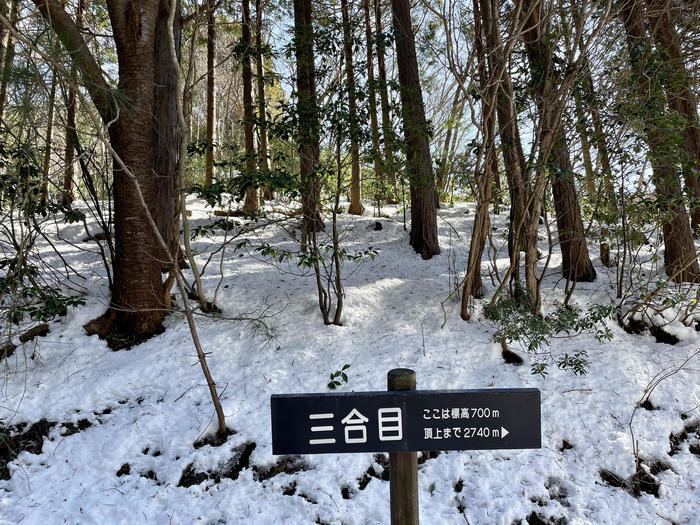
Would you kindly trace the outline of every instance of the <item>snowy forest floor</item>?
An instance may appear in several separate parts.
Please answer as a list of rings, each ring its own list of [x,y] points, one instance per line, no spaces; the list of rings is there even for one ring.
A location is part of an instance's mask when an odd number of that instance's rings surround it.
[[[395,367],[414,368],[420,389],[540,388],[542,399],[542,448],[536,450],[448,452],[420,456],[419,475],[420,516],[423,524],[696,524],[700,510],[700,373],[700,355],[656,387],[645,407],[636,411],[633,427],[642,461],[657,484],[636,496],[618,484],[636,474],[629,419],[653,378],[664,371],[673,371],[700,347],[700,337],[693,328],[672,327],[681,341],[674,346],[657,342],[649,333],[629,334],[610,319],[613,340],[602,344],[591,334],[551,340],[554,355],[586,350],[590,364],[585,376],[551,366],[547,377],[532,375],[526,353],[523,367],[506,364],[491,336],[496,328],[481,315],[481,306],[496,290],[482,265],[487,298],[478,302],[472,323],[459,320],[458,303],[449,301],[446,325],[440,305],[464,271],[474,213],[474,204],[459,203],[438,212],[442,253],[425,262],[411,249],[398,207],[388,207],[381,217],[340,215],[343,242],[350,250],[379,249],[375,260],[346,265],[344,326],[323,326],[312,276],[301,277],[294,261],[275,266],[251,248],[265,242],[279,249],[297,249],[290,231],[273,225],[250,234],[251,247],[210,262],[203,282],[210,299],[223,274],[216,302],[222,314],[197,317],[197,323],[232,434],[222,446],[200,445],[202,438],[216,429],[213,408],[182,313],[168,315],[165,332],[127,351],[112,352],[103,340],[85,335],[82,326],[105,310],[109,295],[103,267],[80,225],[57,224],[58,234],[76,243],[60,253],[83,276],[75,284],[87,288],[86,304],[51,322],[49,334],[19,347],[4,364],[0,387],[0,482],[0,523],[32,524],[276,524],[389,524],[388,462],[384,453],[273,457],[271,445],[270,394],[326,392],[329,374],[350,364],[342,391],[373,391],[386,389],[386,372]],[[594,243],[590,243],[598,280],[577,285],[572,301],[584,310],[593,303],[610,303],[615,296],[615,270],[601,266]],[[564,300],[559,257],[556,249],[542,287],[545,313]],[[499,268],[507,268],[506,211],[492,221]],[[263,311],[273,315],[265,320],[273,335],[228,318]],[[224,237],[219,235],[195,241],[201,263]],[[194,226],[212,221],[213,212],[199,201],[192,201]],[[43,257],[59,266],[59,259],[44,245]]]

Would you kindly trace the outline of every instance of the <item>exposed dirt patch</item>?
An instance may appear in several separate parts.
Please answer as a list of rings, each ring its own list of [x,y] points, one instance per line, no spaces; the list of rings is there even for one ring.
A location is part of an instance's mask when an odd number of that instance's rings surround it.
[[[191,462],[185,469],[177,486],[186,487],[199,484],[206,480],[212,480],[218,484],[223,478],[236,480],[242,470],[250,467],[250,457],[257,444],[253,442],[249,442],[233,449],[231,457],[220,465],[214,471],[200,472],[195,470]]]
[[[610,486],[620,488],[625,488],[626,484],[626,480],[611,471],[606,469],[602,469],[599,474],[603,482]]]
[[[680,340],[678,337],[668,332],[662,327],[650,324],[643,320],[635,319],[628,316],[623,317],[618,317],[618,324],[628,333],[638,335],[642,335],[648,330],[649,334],[653,336],[657,343],[663,343],[671,345],[677,344]]]
[[[657,343],[663,343],[671,345],[676,345],[680,340],[678,337],[668,332],[661,327],[651,325],[649,329],[650,334],[655,337]]]
[[[546,517],[533,511],[530,515],[528,515],[525,519],[529,525],[566,525],[569,521],[563,516],[558,518],[552,517]]]
[[[222,445],[227,442],[228,437],[237,433],[235,430],[229,429],[227,428],[225,434],[221,435],[217,432],[218,433],[210,434],[206,435],[193,443],[193,447],[196,449],[202,448],[203,446],[208,445],[213,447],[217,447]]]
[[[629,481],[629,490],[634,496],[639,497],[643,491],[658,498],[659,494],[660,482],[653,476],[643,468],[639,468],[632,476]]]
[[[289,496],[293,496],[296,492],[297,486],[296,482],[293,482],[288,485],[284,487],[283,488],[283,495]]]
[[[453,488],[456,493],[460,493],[463,489],[464,487],[464,481],[460,478],[455,484]]]
[[[71,422],[64,423],[61,425],[63,429],[60,436],[66,437],[75,434],[92,426],[94,424],[88,420],[84,418],[75,423]]]
[[[677,433],[673,433],[669,436],[669,440],[671,448],[669,452],[670,457],[680,451],[683,442],[692,440],[697,442],[690,443],[689,448],[690,452],[696,455],[700,454],[700,418],[698,420],[687,422],[683,430]]]
[[[153,470],[149,470],[149,471],[140,474],[141,477],[152,480],[158,482],[157,476]]]
[[[347,500],[351,499],[354,494],[350,487],[344,485],[341,489],[341,494],[342,498]]]
[[[12,356],[14,353],[17,346],[10,342],[8,342],[0,346],[0,361]]]
[[[545,482],[545,487],[548,491],[550,499],[558,501],[563,506],[569,507],[569,503],[565,500],[568,496],[568,491],[561,480],[557,478],[551,477]]]
[[[562,441],[562,445],[559,447],[559,451],[562,452],[569,450],[574,448],[574,445],[569,442],[569,441],[565,439]]]
[[[643,462],[639,467],[635,473],[628,478],[624,478],[608,470],[604,469],[600,471],[600,478],[607,484],[614,487],[622,488],[637,498],[641,496],[642,492],[653,495],[658,498],[659,494],[660,483],[650,472],[658,473],[666,469],[666,465],[661,462],[653,462],[654,470],[648,466],[649,470],[645,469]]]
[[[194,467],[191,462],[185,469],[182,474],[177,486],[182,487],[188,487],[199,484],[210,478],[209,474],[202,472],[195,471]]]
[[[131,474],[130,473],[130,466],[128,463],[124,463],[116,473],[116,477],[120,477]]]
[[[641,335],[647,330],[648,326],[643,320],[635,319],[628,316],[618,316],[618,322],[619,326],[623,328],[627,333],[637,335]]]
[[[47,437],[50,431],[56,424],[56,422],[50,422],[45,419],[42,419],[27,428],[27,423],[21,423],[13,427],[6,428],[0,426],[0,479],[9,480],[11,476],[8,466],[9,463],[16,459],[19,454],[23,451],[33,454],[41,454],[45,437]]]
[[[639,405],[642,408],[646,410],[651,411],[658,410],[658,407],[653,404],[648,397],[644,402]]]
[[[375,454],[374,461],[380,469],[375,469],[375,465],[371,465],[361,478],[358,478],[358,490],[364,490],[373,478],[384,481],[389,481],[389,464],[388,457],[383,454]]]
[[[523,364],[524,362],[523,358],[516,353],[507,348],[507,346],[503,343],[501,343],[502,351],[502,357],[505,363],[514,365],[519,366]]]
[[[309,469],[308,465],[301,456],[293,455],[286,455],[279,458],[276,463],[268,467],[255,466],[253,467],[254,475],[254,479],[261,482],[269,479],[282,473],[289,474],[294,474]]]

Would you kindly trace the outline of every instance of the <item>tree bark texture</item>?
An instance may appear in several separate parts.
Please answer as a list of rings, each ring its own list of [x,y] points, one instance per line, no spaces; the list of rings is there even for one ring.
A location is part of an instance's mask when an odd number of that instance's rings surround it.
[[[257,87],[258,127],[259,144],[258,151],[258,169],[266,174],[270,172],[270,166],[268,142],[265,88],[264,64],[263,57],[263,19],[262,4],[261,0],[256,0],[256,48],[255,52],[256,60],[256,83]],[[269,201],[275,197],[267,185],[264,190],[264,198]]]
[[[153,145],[153,114],[156,26],[160,1],[148,2],[107,2],[119,61],[119,89],[130,102],[120,108],[119,118],[110,129],[110,141],[115,151],[136,178],[146,203],[151,210],[154,202]],[[115,162],[114,185],[114,201],[115,245],[113,308],[116,313],[116,330],[136,334],[152,334],[160,330],[163,313],[163,293],[156,239],[147,222],[137,196],[138,189]]]
[[[451,157],[450,153],[453,133],[457,134],[456,129],[458,119],[462,111],[463,104],[460,100],[461,90],[458,86],[455,90],[449,119],[448,119],[444,142],[442,146],[442,154],[437,175],[436,186],[438,202],[438,206],[445,200],[447,193],[446,191],[450,172]]]
[[[680,40],[675,27],[675,18],[672,14],[670,0],[647,0],[647,14],[650,24],[651,33],[660,52],[665,74],[663,78],[669,107],[683,118],[682,130],[685,143],[686,155],[683,165],[683,173],[688,196],[695,201],[690,210],[693,230],[697,236],[700,231],[700,122],[697,109],[697,100],[691,89],[691,80],[686,68],[681,52]]]
[[[496,84],[490,81],[484,42],[484,36],[482,26],[483,18],[479,12],[479,0],[473,0],[474,15],[474,47],[476,52],[478,77],[481,103],[481,121],[482,145],[478,154],[475,172],[475,179],[478,191],[477,200],[477,206],[470,244],[467,269],[462,292],[460,315],[463,320],[468,321],[471,315],[469,305],[471,298],[479,298],[483,296],[481,273],[481,262],[484,248],[490,225],[489,212],[489,205],[492,198],[492,186],[493,172],[497,170],[497,160],[495,146],[495,123],[493,101],[494,103]]]
[[[10,34],[6,27],[0,23],[0,65],[4,64],[4,58],[7,47]],[[8,16],[8,4],[7,0],[0,0],[0,14],[7,18]]]
[[[65,146],[64,151],[64,171],[62,191],[62,205],[70,205],[74,199],[73,189],[75,172],[74,161],[75,163],[75,145],[72,139],[77,131],[76,118],[78,103],[76,94],[73,85],[69,84],[67,87],[66,114]],[[82,30],[82,21],[84,6],[84,0],[79,0],[76,15],[76,23],[78,30]],[[77,71],[76,64],[71,64],[71,80],[76,77]]]
[[[215,173],[214,162],[214,153],[216,105],[215,104],[215,58],[216,38],[215,15],[216,0],[209,0],[207,8],[207,77],[206,100],[206,141],[207,143],[205,157],[205,185],[210,187],[213,183]]]
[[[620,3],[620,12],[625,28],[630,61],[632,68],[634,89],[644,107],[640,116],[643,120],[644,128],[650,152],[651,162],[663,233],[665,249],[664,257],[667,275],[675,282],[696,282],[700,277],[700,271],[689,221],[682,195],[680,180],[676,171],[676,164],[678,157],[673,146],[674,142],[671,132],[663,121],[665,110],[664,99],[650,51],[651,46],[644,23],[643,12],[639,0],[626,0]]]
[[[3,44],[2,67],[2,71],[0,77],[0,118],[4,118],[8,95],[8,90],[11,79],[13,66],[15,55],[15,37],[8,31],[4,36]],[[9,21],[15,28],[18,20],[18,0],[12,0],[10,10]]]
[[[319,130],[314,63],[312,15],[311,0],[294,0],[294,9],[295,53],[297,69],[297,107],[299,123],[298,144],[300,160],[300,179],[304,189],[302,196],[302,248],[307,246],[310,234],[323,228],[319,211],[320,191],[320,181],[316,172],[320,158]]]
[[[242,16],[241,61],[243,95],[245,154],[245,165],[244,174],[249,185],[246,190],[245,199],[243,209],[246,214],[254,215],[259,212],[259,203],[257,183],[253,181],[256,169],[256,155],[254,143],[254,132],[255,108],[252,93],[252,70],[250,58],[252,50],[251,23],[249,0],[242,0]]]
[[[375,183],[379,188],[384,182],[382,164],[380,156],[380,143],[377,112],[376,85],[374,67],[374,51],[370,11],[371,13],[370,4],[371,0],[362,0],[364,14],[366,43],[367,67],[368,103],[370,117],[370,123],[372,146],[372,157],[375,179]]]
[[[48,201],[48,190],[50,174],[51,156],[53,141],[53,126],[55,102],[55,98],[57,86],[57,77],[55,69],[52,73],[52,77],[48,103],[48,109],[47,124],[42,173],[41,203],[45,205]]]
[[[358,138],[359,130],[357,115],[357,107],[354,72],[353,54],[352,33],[348,7],[348,0],[341,0],[341,10],[343,25],[343,37],[345,64],[346,87],[348,99],[350,142],[351,170],[350,204],[347,212],[354,215],[362,215],[364,208],[361,197],[360,162],[360,151]]]
[[[161,330],[163,313],[163,290],[155,234],[147,225],[148,217],[140,204],[139,190],[150,210],[154,197],[153,154],[153,121],[155,30],[159,4],[158,0],[138,2],[110,0],[107,5],[117,52],[119,71],[118,91],[121,95],[118,103],[75,23],[57,0],[32,0],[43,17],[52,27],[80,71],[83,82],[105,125],[109,123],[110,145],[137,180],[138,186],[125,174],[118,162],[114,162],[114,217],[115,233],[114,284],[110,309],[104,320],[118,331],[138,335],[151,335]]]
[[[178,258],[180,245],[179,232],[179,155],[181,135],[177,106],[174,102],[179,95],[177,89],[177,72],[170,53],[168,30],[168,19],[170,8],[170,0],[161,0],[158,11],[154,57],[155,62],[153,112],[153,148],[154,196],[150,211],[161,235],[169,248],[169,254],[162,253],[160,247],[158,259],[164,271],[168,271],[170,257]],[[173,23],[173,29],[178,62],[180,60],[181,28],[180,3],[178,0]]]
[[[399,80],[406,153],[406,169],[410,185],[411,203],[411,220],[410,243],[416,252],[421,254],[423,259],[429,259],[434,255],[440,253],[437,231],[436,194],[431,162],[428,132],[420,84],[414,37],[408,0],[392,0],[393,21],[396,45],[396,56]]]
[[[375,28],[376,33],[375,42],[377,56],[378,82],[382,120],[382,130],[384,151],[383,170],[386,177],[386,182],[389,191],[388,202],[392,203],[396,203],[396,171],[394,158],[393,137],[393,126],[391,120],[387,77],[385,59],[385,49],[387,45],[387,35],[383,33],[381,0],[374,0]]]

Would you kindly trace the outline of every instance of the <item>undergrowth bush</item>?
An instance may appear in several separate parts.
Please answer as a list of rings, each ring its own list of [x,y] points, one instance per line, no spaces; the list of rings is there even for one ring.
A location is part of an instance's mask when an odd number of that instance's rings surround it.
[[[550,340],[557,337],[571,337],[585,333],[592,333],[600,342],[612,339],[612,333],[605,321],[613,316],[617,311],[617,307],[612,305],[594,305],[585,311],[572,307],[559,307],[551,314],[544,316],[532,314],[532,298],[526,293],[519,297],[501,297],[496,302],[485,307],[484,314],[487,319],[495,324],[497,329],[493,335],[494,341],[505,345],[515,342],[532,358],[531,373],[546,376],[550,363],[555,363],[559,369],[570,370],[577,375],[585,374],[589,365],[586,350],[578,350],[572,354],[554,355],[551,350]]]

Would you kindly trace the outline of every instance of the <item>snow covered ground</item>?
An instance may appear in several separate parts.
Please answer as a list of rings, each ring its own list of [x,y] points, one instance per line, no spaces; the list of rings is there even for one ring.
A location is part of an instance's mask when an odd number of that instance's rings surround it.
[[[271,454],[270,394],[326,392],[329,374],[350,363],[342,391],[383,390],[388,370],[403,366],[416,370],[419,389],[540,388],[542,395],[542,448],[535,450],[447,452],[423,460],[419,467],[420,514],[422,524],[698,524],[700,509],[700,470],[697,429],[700,418],[700,355],[656,388],[650,398],[652,410],[637,409],[633,428],[641,457],[659,482],[658,497],[644,492],[638,497],[601,479],[603,469],[626,479],[636,472],[629,418],[651,380],[661,372],[679,366],[700,347],[700,339],[693,329],[678,330],[683,339],[678,345],[659,344],[650,336],[628,334],[610,320],[613,340],[602,345],[591,334],[552,340],[554,353],[588,351],[590,373],[580,377],[552,366],[546,378],[531,374],[528,364],[518,367],[503,362],[500,346],[492,342],[494,327],[477,312],[471,324],[460,320],[455,302],[444,326],[440,304],[449,294],[453,270],[463,275],[474,209],[469,203],[438,211],[442,253],[425,262],[411,250],[398,208],[386,208],[387,218],[340,216],[346,245],[360,249],[375,247],[380,253],[347,277],[343,327],[322,325],[313,278],[296,276],[296,265],[276,267],[251,249],[226,258],[217,302],[223,316],[198,316],[197,324],[233,435],[221,447],[192,445],[216,427],[212,407],[182,313],[166,317],[166,332],[127,351],[112,352],[100,338],[85,336],[82,326],[105,310],[109,293],[98,256],[67,246],[62,255],[88,279],[78,284],[88,287],[87,306],[73,309],[50,324],[51,333],[20,348],[5,362],[0,390],[0,419],[17,435],[44,418],[47,423],[33,426],[39,443],[9,463],[9,480],[0,475],[0,523],[47,524],[69,523],[94,524],[389,524],[389,491],[383,454],[314,455],[280,458]],[[596,255],[597,282],[579,284],[573,298],[580,307],[614,297],[614,271],[601,266]],[[224,319],[270,306],[268,321],[276,336],[269,340],[246,323]],[[543,285],[545,310],[563,298],[556,252]],[[254,242],[292,249],[295,245],[288,232],[271,226],[249,237]],[[217,287],[219,261],[215,258],[204,278],[209,294]],[[78,242],[86,236],[78,225],[58,225],[63,236]],[[210,218],[211,210],[194,201],[193,223],[202,224]],[[503,243],[506,212],[494,220],[494,240]],[[212,245],[204,238],[196,243],[202,262]],[[488,298],[495,290],[483,266]],[[500,250],[498,264],[507,265],[507,252]]]

